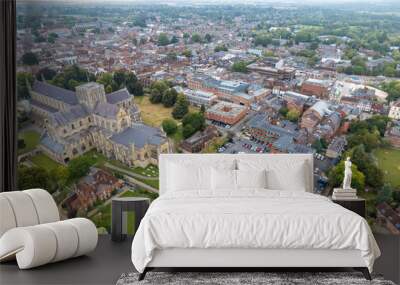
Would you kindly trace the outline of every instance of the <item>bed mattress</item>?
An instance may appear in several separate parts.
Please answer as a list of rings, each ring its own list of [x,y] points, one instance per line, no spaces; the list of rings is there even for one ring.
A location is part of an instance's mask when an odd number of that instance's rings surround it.
[[[372,271],[374,260],[381,254],[367,222],[360,216],[332,202],[328,198],[315,194],[297,191],[284,191],[260,189],[248,189],[239,191],[214,193],[208,195],[204,192],[190,191],[166,193],[154,201],[142,221],[133,240],[132,249],[132,261],[136,269],[141,273],[152,261],[157,251],[170,249],[292,249],[309,250],[313,249],[326,250],[357,250],[368,269]]]

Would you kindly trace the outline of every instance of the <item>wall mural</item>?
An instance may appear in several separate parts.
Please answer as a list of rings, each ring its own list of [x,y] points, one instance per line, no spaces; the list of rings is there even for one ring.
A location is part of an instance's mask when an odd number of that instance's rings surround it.
[[[18,2],[17,74],[18,104],[18,185],[20,189],[44,188],[57,200],[62,218],[80,216],[91,218],[102,232],[110,232],[111,198],[117,196],[145,196],[155,199],[158,195],[158,156],[162,153],[314,153],[315,192],[328,196],[333,188],[342,185],[345,157],[351,157],[351,186],[367,199],[368,218],[373,228],[393,233],[400,233],[400,218],[398,212],[400,201],[400,162],[399,83],[394,81],[381,81],[379,75],[391,76],[369,68],[374,63],[373,56],[365,58],[361,55],[369,53],[390,57],[388,51],[380,51],[368,46],[353,48],[351,38],[367,36],[343,27],[343,36],[328,37],[323,26],[317,29],[295,27],[290,11],[280,12],[280,28],[266,27],[262,17],[270,18],[271,10],[259,11],[252,9],[240,11],[244,17],[236,17],[234,9],[221,20],[205,7],[190,11],[182,7],[160,7],[156,11],[150,7],[124,4],[105,6],[53,3]],[[360,73],[343,71],[345,65],[354,69],[359,65],[366,70]],[[301,12],[305,20],[313,18],[313,11],[305,10]],[[361,63],[349,59],[350,50],[361,58]],[[398,64],[393,76],[400,77],[399,60],[391,57]],[[362,20],[354,16],[354,28],[363,25]],[[387,38],[379,40],[388,45],[396,45]],[[257,22],[250,21],[248,15],[261,17]],[[395,25],[389,24],[385,33],[389,34]],[[372,30],[368,37],[378,37],[377,32]],[[235,30],[239,35],[226,35]],[[374,75],[367,78],[360,75]]]

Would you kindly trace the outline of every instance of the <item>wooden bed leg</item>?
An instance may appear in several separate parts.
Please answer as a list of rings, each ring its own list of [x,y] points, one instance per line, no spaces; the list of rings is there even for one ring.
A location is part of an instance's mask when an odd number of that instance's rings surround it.
[[[367,267],[358,267],[353,269],[356,269],[354,270],[361,271],[364,276],[366,280],[372,280],[370,273]]]
[[[142,281],[145,277],[148,270],[146,267],[143,272],[139,274],[138,281]]]

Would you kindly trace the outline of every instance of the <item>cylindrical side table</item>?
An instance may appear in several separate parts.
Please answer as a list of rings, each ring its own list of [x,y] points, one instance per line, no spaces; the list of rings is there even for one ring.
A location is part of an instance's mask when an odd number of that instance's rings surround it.
[[[140,223],[146,212],[149,206],[150,202],[150,198],[138,197],[120,197],[112,199],[112,216],[111,233],[111,237],[112,241],[123,241],[126,237],[127,212],[132,210],[135,214],[135,233],[138,228]]]

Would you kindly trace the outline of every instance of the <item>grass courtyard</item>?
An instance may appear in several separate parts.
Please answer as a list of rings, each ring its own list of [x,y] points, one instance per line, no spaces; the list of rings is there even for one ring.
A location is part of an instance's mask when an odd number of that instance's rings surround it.
[[[135,97],[135,103],[138,105],[141,112],[142,119],[145,124],[155,127],[157,127],[161,126],[163,120],[168,118],[172,118],[171,111],[172,113],[173,108],[167,108],[165,107],[161,104],[152,104],[150,101],[148,96],[139,96]]]
[[[168,108],[163,106],[162,104],[152,104],[150,101],[148,96],[135,96],[135,102],[138,106],[140,110],[143,122],[148,125],[155,127],[161,126],[163,120],[169,118],[173,119],[172,114],[173,107]],[[189,112],[196,112],[200,109],[193,106],[189,106]]]
[[[384,180],[390,184],[395,187],[400,187],[400,150],[392,148],[379,148],[374,151],[374,154],[377,159],[378,165],[380,169],[384,172]]]
[[[60,166],[65,167],[63,166],[46,155],[42,153],[31,157],[30,159],[35,165],[40,167],[43,168],[49,172],[54,169]]]
[[[23,139],[25,144],[25,147],[21,148],[18,149],[18,154],[22,154],[31,151],[36,148],[39,143],[40,139],[40,134],[37,132],[32,130],[28,130],[26,131],[22,131],[18,133],[18,139]]]

